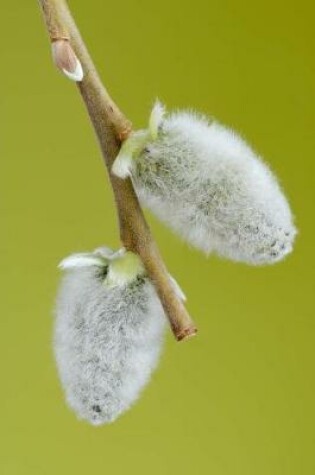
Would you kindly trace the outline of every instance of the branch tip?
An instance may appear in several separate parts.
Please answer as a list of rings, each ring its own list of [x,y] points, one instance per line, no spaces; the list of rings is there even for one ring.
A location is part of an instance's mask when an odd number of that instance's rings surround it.
[[[188,340],[192,338],[196,335],[198,331],[196,327],[194,326],[190,326],[192,327],[185,328],[184,330],[180,330],[180,332],[175,332],[175,336],[177,341],[180,342]]]

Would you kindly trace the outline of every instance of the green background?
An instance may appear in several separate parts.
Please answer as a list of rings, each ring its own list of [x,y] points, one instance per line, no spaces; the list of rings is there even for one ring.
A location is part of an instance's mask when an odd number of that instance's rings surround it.
[[[314,26],[314,1],[161,0],[153,3],[142,0],[98,1],[72,0],[71,5],[86,40],[110,92],[138,128],[146,124],[153,101],[157,96],[170,107],[192,107],[212,115],[241,132],[277,172],[290,200],[300,231],[293,254],[284,262],[272,267],[255,268],[211,258],[189,249],[149,214],[148,218],[167,264],[188,295],[188,307],[199,327],[198,337],[185,344],[176,344],[169,333],[160,368],[136,406],[114,424],[96,429],[81,422],[66,408],[56,374],[51,347],[53,301],[59,276],[56,267],[59,260],[73,251],[90,250],[102,244],[119,246],[112,196],[94,136],[75,86],[56,72],[51,62],[48,41],[36,1],[3,1],[0,8],[1,58],[0,206],[1,210],[1,310],[0,475],[124,474],[315,475],[314,365],[315,361],[313,300],[314,288],[314,123],[315,95]]]

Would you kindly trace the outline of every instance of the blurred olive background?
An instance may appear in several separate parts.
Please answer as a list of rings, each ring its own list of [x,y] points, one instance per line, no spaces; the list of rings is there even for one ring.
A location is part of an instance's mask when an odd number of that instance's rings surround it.
[[[118,474],[311,475],[315,474],[314,343],[314,151],[315,85],[314,34],[315,5],[311,0],[254,2],[225,0],[96,1],[72,0],[71,7],[109,90],[137,128],[145,125],[154,99],[158,96],[169,108],[194,107],[237,129],[265,158],[278,175],[292,205],[300,232],[293,253],[286,261],[272,267],[254,268],[203,256],[182,243],[151,216],[147,215],[168,266],[188,294],[188,307],[199,327],[198,337],[185,344],[176,344],[170,333],[159,369],[138,403],[113,425],[95,429],[79,421],[65,406],[52,355],[52,310],[58,279],[57,263],[71,252],[92,249],[102,244],[119,246],[112,196],[94,135],[75,86],[54,69],[40,12],[35,1],[3,2],[1,9],[1,95],[0,180],[2,229],[1,234],[1,310],[0,475],[39,475],[105,473]]]

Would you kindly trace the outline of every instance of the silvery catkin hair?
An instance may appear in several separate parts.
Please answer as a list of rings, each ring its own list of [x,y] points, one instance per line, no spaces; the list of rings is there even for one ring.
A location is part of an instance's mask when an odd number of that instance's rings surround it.
[[[214,121],[210,121],[202,116],[189,112],[177,112],[164,117],[164,109],[158,102],[151,113],[149,129],[136,132],[125,142],[113,166],[113,173],[122,178],[131,176],[136,190],[141,202],[149,207],[157,216],[188,242],[206,253],[214,251],[227,258],[256,265],[272,263],[280,260],[291,251],[296,232],[288,203],[274,176],[268,168],[246,143],[231,130]]]
[[[54,347],[58,370],[68,403],[78,416],[94,425],[112,422],[136,400],[157,365],[162,345],[165,320],[164,312],[154,289],[144,272],[140,259],[134,254],[121,250],[116,253],[106,248],[101,248],[89,254],[77,254],[65,259],[59,266],[65,271],[57,299],[56,312]]]

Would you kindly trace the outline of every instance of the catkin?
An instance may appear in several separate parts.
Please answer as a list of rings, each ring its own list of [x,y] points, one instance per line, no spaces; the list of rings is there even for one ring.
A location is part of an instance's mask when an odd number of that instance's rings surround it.
[[[190,244],[209,254],[213,252],[230,259],[256,265],[273,263],[282,259],[291,251],[296,232],[289,205],[273,173],[244,141],[230,129],[195,113],[189,112],[177,112],[164,117],[161,105],[157,104],[151,114],[149,130],[136,132],[123,147],[113,167],[113,172],[123,178],[130,175],[141,202],[149,208],[164,222]]]
[[[54,341],[54,349],[58,370],[67,401],[78,417],[94,425],[98,425],[111,422],[130,407],[138,397],[157,365],[162,346],[165,321],[164,313],[155,291],[145,274],[137,256],[121,251],[115,254],[105,248],[90,254],[80,254],[71,256],[62,262],[61,266],[65,271],[58,294],[56,310]]]

